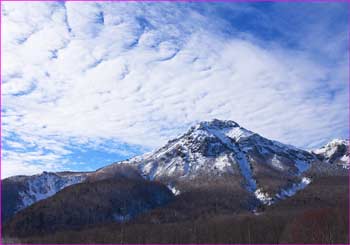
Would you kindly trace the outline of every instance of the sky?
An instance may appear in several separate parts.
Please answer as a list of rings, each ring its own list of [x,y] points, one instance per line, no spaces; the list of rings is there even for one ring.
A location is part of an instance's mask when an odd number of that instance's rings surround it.
[[[317,148],[334,138],[349,138],[348,31],[348,3],[286,3],[151,2],[2,2],[1,49],[2,147],[1,178],[14,175],[39,173],[43,171],[91,171],[103,166],[157,149],[169,140],[182,134],[191,126],[203,120],[219,119],[236,121],[240,125],[265,137],[306,149]]]

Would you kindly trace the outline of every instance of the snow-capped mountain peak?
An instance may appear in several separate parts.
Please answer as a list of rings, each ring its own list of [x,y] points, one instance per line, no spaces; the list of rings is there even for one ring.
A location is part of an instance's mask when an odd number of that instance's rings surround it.
[[[237,167],[232,167],[233,161],[233,155],[239,152],[235,144],[240,140],[248,137],[255,134],[254,133],[239,126],[239,124],[233,121],[222,121],[216,119],[206,122],[202,122],[190,128],[188,132],[177,138],[168,142],[165,146],[155,151],[151,154],[145,155],[142,159],[138,158],[131,159],[129,162],[136,163],[143,174],[151,179],[165,177],[195,177],[201,175],[220,175],[226,173],[232,174],[238,171]]]
[[[327,153],[327,155],[329,155],[334,154],[336,150],[338,147],[342,147],[343,148],[344,146],[347,147],[349,146],[349,142],[348,140],[340,139],[334,139],[332,140],[320,148],[318,149],[313,150],[313,152],[317,154],[318,153]]]
[[[349,140],[338,139],[334,139],[322,147],[311,151],[319,160],[325,163],[334,164],[338,166],[342,166],[344,168],[349,168],[350,162]]]
[[[159,181],[166,185],[175,195],[186,192],[186,188],[192,188],[200,183],[207,185],[214,181],[229,182],[236,188],[266,205],[270,205],[278,200],[288,197],[307,186],[311,181],[308,170],[313,171],[311,166],[326,166],[331,168],[339,163],[343,166],[349,163],[349,142],[344,140],[333,140],[322,148],[309,152],[266,138],[243,127],[233,121],[223,121],[216,119],[211,121],[198,123],[181,136],[170,141],[162,147],[150,153],[120,162],[115,163],[90,173],[47,173],[31,176],[19,176],[5,179],[9,198],[15,190],[16,196],[8,207],[6,212],[10,215],[38,201],[49,197],[68,186],[87,181],[93,182],[110,178],[128,178],[138,181],[144,178]],[[328,164],[313,164],[314,162],[320,163],[320,160]]]
[[[203,128],[201,129],[210,128],[222,129],[231,128],[240,127],[240,125],[234,121],[230,120],[224,120],[214,119],[210,121],[203,121],[194,126],[194,128],[199,128],[197,129]]]
[[[250,136],[254,134],[254,133],[242,127],[237,123],[233,121],[229,120],[224,120],[224,121],[216,119],[211,120],[213,121],[208,121],[202,122],[196,125],[193,129],[194,130],[204,130],[216,136],[221,137],[225,136],[237,141],[242,138],[245,138]]]
[[[236,141],[240,140],[241,138],[245,138],[250,136],[254,134],[254,133],[242,127],[237,123],[233,121],[223,121],[216,119],[213,120],[208,122],[203,122],[199,123],[195,129],[200,130],[205,130],[210,133],[220,138],[224,137],[228,137]]]
[[[220,178],[220,176],[232,176],[232,181],[239,181],[247,191],[259,198],[265,199],[271,196],[271,200],[277,198],[276,196],[283,188],[287,189],[291,187],[290,179],[295,179],[295,185],[298,185],[301,180],[303,173],[310,168],[311,164],[316,158],[311,154],[298,148],[267,139],[253,132],[242,127],[237,123],[233,121],[223,121],[216,119],[206,122],[202,122],[192,127],[183,135],[173,140],[171,140],[164,146],[149,154],[116,164],[124,164],[134,166],[148,179],[161,181],[175,188],[181,192],[184,191],[177,184],[184,181],[187,182],[203,177],[208,178]],[[262,177],[263,181],[267,172],[273,182],[277,178],[280,186],[272,191],[265,183],[260,180]]]

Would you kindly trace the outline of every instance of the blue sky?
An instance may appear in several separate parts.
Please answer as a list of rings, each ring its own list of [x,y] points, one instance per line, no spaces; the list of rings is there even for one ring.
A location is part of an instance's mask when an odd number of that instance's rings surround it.
[[[55,2],[4,2],[2,8],[2,178],[14,175],[66,170],[82,171],[91,170],[156,149],[172,138],[184,132],[192,125],[200,121],[216,118],[234,120],[241,125],[266,137],[307,149],[318,147],[334,138],[348,138],[348,3],[184,3],[157,2],[152,3],[120,2],[109,3]]]

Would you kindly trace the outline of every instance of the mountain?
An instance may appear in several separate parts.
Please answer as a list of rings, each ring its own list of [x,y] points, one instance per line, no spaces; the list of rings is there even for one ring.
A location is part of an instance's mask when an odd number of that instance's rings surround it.
[[[344,156],[344,147],[345,141],[335,141],[317,151],[309,152],[262,137],[258,134],[244,128],[234,121],[224,121],[215,119],[207,122],[202,122],[190,128],[186,133],[175,139],[171,140],[164,146],[153,152],[124,161],[115,163],[92,172],[84,173],[72,173],[68,172],[54,173],[44,173],[32,176],[16,176],[3,180],[3,220],[6,220],[22,209],[44,199],[54,195],[59,191],[71,185],[86,182],[96,182],[108,179],[130,178],[136,180],[144,179],[162,182],[176,195],[183,193],[197,193],[201,198],[214,193],[220,193],[217,199],[225,203],[225,199],[229,194],[234,200],[235,204],[230,207],[231,211],[253,210],[262,205],[270,205],[279,200],[292,196],[312,182],[309,172],[317,166],[322,166],[320,162],[328,162],[337,164],[350,155],[347,150]]]
[[[62,172],[54,173],[42,172],[44,173],[31,176],[16,176],[4,179],[2,182],[2,220],[5,221],[19,211],[39,201],[47,198],[55,194],[66,187],[83,182],[87,177],[87,173],[80,173]]]
[[[349,140],[334,139],[322,147],[311,151],[321,162],[330,164],[347,169],[349,169],[350,161],[350,159]]]
[[[136,180],[132,178],[120,177],[122,178],[102,180],[95,182],[86,182],[68,187],[49,198],[36,203],[26,209],[22,210],[12,219],[6,224],[5,231],[7,235],[20,237],[35,234],[46,234],[50,232],[62,230],[69,230],[91,225],[102,224],[117,222],[121,223],[126,222],[138,215],[159,206],[164,205],[173,199],[173,194],[168,188],[161,184],[141,179]]]
[[[242,127],[234,121],[223,121],[215,119],[208,122],[202,122],[189,129],[187,133],[169,142],[164,146],[152,153],[108,166],[99,171],[112,171],[113,167],[119,164],[133,166],[139,170],[146,179],[162,181],[177,193],[189,190],[213,179],[220,179],[224,176],[230,178],[224,181],[236,182],[238,188],[243,188],[248,195],[252,195],[260,202],[264,204],[270,204],[277,200],[293,195],[296,191],[305,187],[311,180],[304,176],[304,172],[310,168],[312,163],[317,160],[313,155],[306,151],[265,138]]]
[[[348,142],[337,140],[319,149],[310,152],[266,138],[242,127],[234,121],[223,121],[215,119],[208,122],[202,122],[192,127],[186,132],[153,152],[109,165],[92,172],[74,173],[69,172],[49,173],[45,172],[40,175],[11,177],[2,181],[3,194],[2,209],[4,222],[3,233],[8,238],[19,237],[21,241],[31,243],[71,243],[73,237],[78,237],[75,241],[79,243],[95,243],[98,236],[100,243],[121,243],[147,243],[145,241],[171,243],[197,241],[203,237],[204,241],[215,243],[231,243],[238,241],[250,244],[252,235],[269,233],[273,237],[256,236],[257,242],[275,243],[284,237],[282,241],[295,241],[287,235],[297,229],[300,237],[304,237],[303,230],[310,229],[315,232],[309,223],[322,223],[324,215],[331,217],[336,216],[335,225],[343,227],[341,234],[337,230],[330,233],[340,236],[334,241],[344,241],[347,224],[344,213],[348,206],[348,170],[343,167],[349,156]],[[294,222],[295,218],[305,223],[301,228]],[[314,230],[321,233],[329,226],[325,225]],[[219,239],[229,233],[223,241]],[[205,240],[206,236],[213,240]],[[225,229],[224,233],[217,232]],[[178,239],[180,233],[182,238]]]
[[[29,176],[15,176],[4,179],[2,183],[2,221],[4,222],[10,218],[16,213],[25,208],[41,200],[47,199],[63,189],[69,186],[84,182],[95,182],[111,178],[117,179],[126,178],[136,180],[143,180],[143,178],[136,169],[126,166],[119,165],[114,167],[114,171],[108,172],[101,171],[85,172],[76,173],[72,172],[58,172],[56,173],[44,172],[40,174]]]

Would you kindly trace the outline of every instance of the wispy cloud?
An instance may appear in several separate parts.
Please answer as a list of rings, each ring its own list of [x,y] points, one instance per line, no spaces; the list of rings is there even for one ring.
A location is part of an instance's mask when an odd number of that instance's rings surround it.
[[[24,173],[28,174],[44,170],[82,169],[92,169],[112,161],[129,157],[160,146],[169,139],[181,133],[195,122],[216,118],[235,120],[242,125],[265,136],[302,147],[315,147],[335,137],[348,137],[347,19],[343,10],[344,4],[286,4],[168,3],[77,3],[72,2],[48,3],[2,3],[3,72],[2,83],[3,98],[2,119],[4,149],[2,167],[2,177]],[[300,21],[312,12],[307,22]]]

